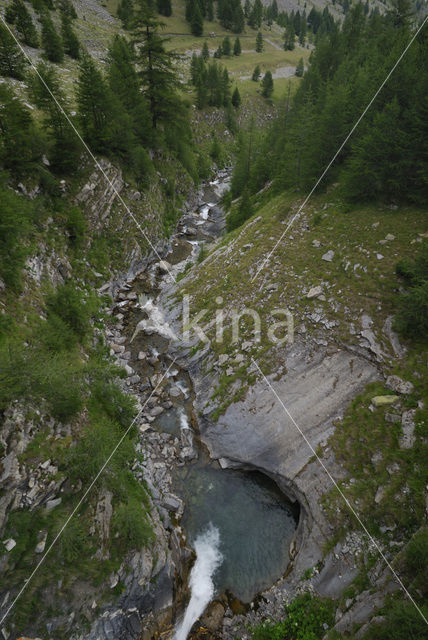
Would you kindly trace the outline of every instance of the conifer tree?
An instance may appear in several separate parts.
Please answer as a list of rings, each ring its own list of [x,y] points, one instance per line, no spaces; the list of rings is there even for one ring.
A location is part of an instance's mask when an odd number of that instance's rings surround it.
[[[198,0],[191,0],[191,8],[190,21],[191,31],[193,35],[199,37],[203,35],[203,18]]]
[[[240,107],[241,103],[241,97],[237,86],[236,85],[232,95],[231,102],[233,106],[237,109]]]
[[[214,58],[220,59],[222,57],[223,53],[222,45],[220,44],[217,49],[214,53]]]
[[[42,62],[37,66],[37,73],[31,74],[29,86],[30,93],[35,104],[44,114],[44,125],[53,141],[53,146],[49,154],[51,163],[56,170],[61,173],[70,173],[76,169],[79,161],[81,150],[81,143],[69,123],[65,114],[70,117],[68,106],[57,75],[53,68]]]
[[[254,0],[254,3],[252,7],[251,12],[248,19],[248,24],[255,29],[260,29],[262,23],[263,11],[263,6],[261,0]]]
[[[0,164],[14,176],[26,175],[35,170],[44,152],[43,141],[34,125],[29,109],[23,105],[11,88],[5,83],[0,85],[0,103],[2,107],[0,111]]]
[[[60,9],[62,14],[66,14],[72,21],[78,17],[75,9],[74,6],[70,0],[61,0],[60,5]]]
[[[157,0],[157,7],[158,13],[165,16],[166,17],[168,17],[172,15],[172,11],[171,0]]]
[[[46,12],[42,18],[42,44],[46,56],[49,61],[57,63],[62,63],[64,56],[64,50],[62,40],[58,34],[50,16]]]
[[[207,0],[206,6],[207,20],[211,22],[214,20],[214,7],[213,0]]]
[[[256,38],[256,52],[261,53],[263,50],[263,39],[261,31],[258,31]]]
[[[85,140],[93,150],[100,152],[105,152],[108,148],[108,142],[110,134],[109,128],[110,105],[110,97],[107,86],[103,78],[101,73],[97,68],[93,59],[86,53],[82,55],[79,67],[79,74],[77,82],[76,93],[78,108],[78,116],[83,134]]]
[[[287,50],[293,50],[295,46],[295,31],[293,22],[290,21],[286,28],[284,36],[284,49]]]
[[[252,7],[250,0],[245,0],[244,11],[244,15],[247,20],[249,19],[251,13]]]
[[[207,41],[205,39],[203,46],[201,54],[204,61],[206,61],[209,59],[210,55]]]
[[[260,78],[261,74],[261,70],[259,65],[256,65],[252,75],[252,80],[256,82],[258,82]]]
[[[241,53],[241,46],[239,38],[236,38],[234,44],[233,50],[233,54],[238,57]]]
[[[25,44],[31,47],[38,47],[38,39],[37,32],[29,12],[22,0],[13,0],[13,2],[8,9],[5,16],[7,21],[16,25],[17,31],[21,34]]]
[[[178,122],[178,110],[182,108],[177,95],[177,90],[180,85],[174,66],[177,60],[177,53],[165,50],[165,41],[158,33],[159,23],[148,8],[144,0],[140,0],[135,16],[133,34],[137,55],[137,61],[140,67],[139,76],[144,94],[147,98],[152,119],[152,125],[155,130],[159,123],[169,119]]]
[[[303,58],[300,58],[295,71],[295,75],[298,77],[302,77],[304,73],[304,65]]]
[[[132,0],[121,0],[117,10],[117,14],[120,19],[125,30],[127,30],[131,28],[134,13]]]
[[[0,75],[8,77],[12,77],[18,79],[22,79],[24,75],[24,69],[26,64],[26,60],[19,49],[14,39],[10,34],[6,26],[0,23]]]
[[[221,84],[223,104],[224,107],[227,107],[231,100],[230,89],[230,81],[228,72],[225,66],[221,77]]]
[[[80,44],[78,39],[72,27],[71,20],[68,14],[62,11],[61,18],[61,33],[63,41],[64,49],[65,53],[74,59],[78,59],[80,54]]]
[[[268,98],[272,95],[274,87],[272,75],[270,71],[267,71],[264,76],[261,84],[262,86],[262,93],[263,97]]]
[[[307,32],[307,24],[306,13],[304,12],[301,17],[299,33],[299,44],[303,47],[305,43]]]
[[[231,43],[229,36],[226,36],[223,40],[222,47],[222,51],[225,56],[230,56],[232,52]]]

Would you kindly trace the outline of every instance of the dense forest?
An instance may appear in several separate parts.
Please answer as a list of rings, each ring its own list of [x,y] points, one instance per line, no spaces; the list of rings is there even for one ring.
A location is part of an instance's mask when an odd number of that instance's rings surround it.
[[[311,54],[310,65],[293,99],[285,98],[280,115],[259,145],[249,145],[251,133],[242,137],[240,156],[233,179],[232,194],[236,198],[248,184],[251,191],[255,192],[269,180],[274,180],[278,188],[311,189],[411,39],[410,16],[407,3],[402,2],[391,12],[381,16],[376,10],[367,15],[363,4],[358,4],[349,10],[342,25],[332,23],[328,31],[318,34],[316,48]],[[381,199],[391,202],[427,202],[428,184],[425,170],[428,151],[428,77],[423,71],[428,52],[428,36],[425,29],[418,37],[373,103],[347,145],[343,149],[320,187],[340,179],[346,199],[350,201]]]

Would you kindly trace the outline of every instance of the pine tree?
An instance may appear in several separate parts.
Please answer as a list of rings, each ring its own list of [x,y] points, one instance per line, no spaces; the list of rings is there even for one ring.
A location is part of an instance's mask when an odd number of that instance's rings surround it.
[[[389,15],[392,23],[395,28],[407,28],[409,25],[409,21],[413,14],[410,0],[392,0],[392,6],[389,12]]]
[[[31,47],[38,47],[38,39],[37,32],[29,12],[22,0],[13,0],[9,14],[5,14],[8,21],[15,24],[18,31],[22,35],[24,43]]]
[[[252,76],[252,80],[256,82],[258,82],[261,74],[261,70],[259,65],[257,65],[254,70]]]
[[[223,105],[221,106],[227,107],[231,100],[230,89],[230,81],[228,72],[226,68],[224,67],[222,74],[221,80],[221,84],[223,100],[222,99]]]
[[[223,40],[222,47],[222,51],[225,56],[230,56],[232,52],[231,43],[229,36],[226,36]]]
[[[304,65],[303,58],[300,58],[295,71],[295,75],[298,77],[302,77],[304,73]]]
[[[261,31],[258,31],[256,39],[256,52],[261,53],[263,50],[263,39]]]
[[[51,163],[54,169],[61,173],[70,173],[77,168],[81,152],[81,143],[69,123],[66,116],[70,117],[68,106],[57,75],[54,69],[42,62],[37,66],[37,73],[32,74],[29,85],[31,97],[36,105],[44,114],[44,125],[53,141],[53,146],[49,154]]]
[[[241,103],[241,97],[237,86],[236,85],[232,95],[231,102],[233,106],[237,109],[240,107]]]
[[[261,0],[255,0],[248,19],[248,24],[255,29],[260,29],[262,23],[263,11],[263,6]]]
[[[23,79],[24,75],[24,69],[26,64],[26,60],[19,49],[14,39],[10,34],[6,26],[0,23],[0,75],[8,77],[12,77],[18,79]]]
[[[157,7],[158,13],[165,16],[166,17],[168,17],[172,15],[172,11],[171,0],[157,0]]]
[[[175,71],[174,66],[178,58],[176,53],[165,50],[165,40],[158,33],[159,23],[148,10],[145,0],[140,0],[139,6],[135,16],[133,35],[134,42],[136,43],[137,61],[140,67],[139,75],[143,92],[147,98],[152,119],[152,125],[155,130],[160,122],[173,121],[173,124],[178,126],[180,112],[182,106],[177,94],[180,82]]]
[[[236,38],[234,44],[233,50],[233,54],[238,57],[241,53],[241,46],[239,38]]]
[[[207,20],[211,22],[214,20],[214,7],[213,0],[207,0],[206,6]]]
[[[307,26],[306,13],[304,12],[301,17],[299,35],[299,44],[303,47],[305,43],[307,32]]]
[[[207,41],[205,39],[203,46],[201,54],[202,57],[205,62],[209,59],[210,55]]]
[[[65,53],[74,59],[78,59],[80,54],[80,44],[76,34],[73,29],[71,24],[71,20],[68,14],[62,11],[61,18],[61,33],[63,41],[64,49]]]
[[[222,57],[223,53],[222,45],[220,44],[216,51],[214,53],[214,58],[220,59]]]
[[[284,36],[284,49],[287,50],[293,50],[295,46],[295,32],[294,25],[291,21],[287,27]]]
[[[203,19],[198,0],[192,0],[192,7],[191,11],[190,20],[191,31],[193,35],[199,37],[203,35]]]
[[[78,17],[75,9],[74,6],[70,0],[61,0],[60,4],[60,8],[61,12],[62,13],[66,15],[72,20],[77,18]]]
[[[42,44],[46,56],[49,61],[57,63],[62,63],[64,56],[64,50],[62,41],[56,30],[56,29],[49,15],[45,14],[42,19]]]
[[[109,109],[110,97],[109,91],[100,71],[97,68],[94,61],[86,52],[81,58],[76,90],[76,95],[78,107],[78,116],[83,134],[85,140],[94,151],[104,152],[108,149],[109,129],[109,119],[110,111]]]
[[[267,71],[264,76],[261,84],[262,86],[262,93],[263,97],[268,98],[272,95],[274,87],[272,75],[270,71]]]
[[[43,141],[34,125],[29,109],[24,106],[7,84],[3,82],[0,86],[0,165],[15,177],[28,174],[35,170],[45,150]]]
[[[117,10],[117,14],[120,19],[125,30],[127,30],[131,28],[134,13],[132,0],[121,0]]]

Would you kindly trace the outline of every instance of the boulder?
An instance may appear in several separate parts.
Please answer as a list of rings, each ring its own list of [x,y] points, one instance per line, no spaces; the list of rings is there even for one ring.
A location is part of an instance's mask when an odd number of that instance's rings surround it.
[[[159,271],[164,274],[165,274],[169,273],[172,267],[170,263],[164,260],[161,260],[158,264]]]
[[[387,378],[386,383],[387,386],[397,393],[402,394],[408,394],[412,392],[414,388],[413,384],[409,381],[405,381],[396,375],[392,375]]]
[[[412,448],[414,444],[416,439],[414,434],[415,424],[414,420],[416,411],[415,409],[411,409],[403,412],[401,420],[402,420],[402,434],[399,441],[400,448],[404,449],[408,449]]]
[[[334,251],[330,249],[326,253],[322,255],[322,260],[329,262],[332,262],[333,259],[335,254],[334,255]]]
[[[9,552],[16,546],[16,542],[14,539],[10,538],[4,540],[3,543],[5,547],[7,552]]]
[[[312,287],[309,291],[307,295],[307,298],[310,299],[316,298],[322,294],[322,288],[319,284],[318,286]]]
[[[47,511],[51,511],[52,510],[62,502],[62,498],[60,497],[58,498],[52,499],[47,501],[46,504],[46,509]]]

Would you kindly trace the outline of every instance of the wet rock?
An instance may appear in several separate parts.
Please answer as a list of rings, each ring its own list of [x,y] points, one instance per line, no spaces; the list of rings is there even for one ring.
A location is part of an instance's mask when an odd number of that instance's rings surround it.
[[[209,609],[207,613],[202,617],[201,621],[201,625],[207,629],[212,632],[216,631],[222,624],[225,611],[224,606],[220,603],[214,603]]]
[[[169,511],[176,512],[183,508],[183,503],[181,499],[176,496],[172,494],[168,494],[163,498],[162,502],[162,506]]]
[[[408,394],[412,392],[414,388],[413,384],[409,381],[405,381],[396,375],[392,375],[387,378],[386,383],[387,386],[397,393],[404,394]]]

